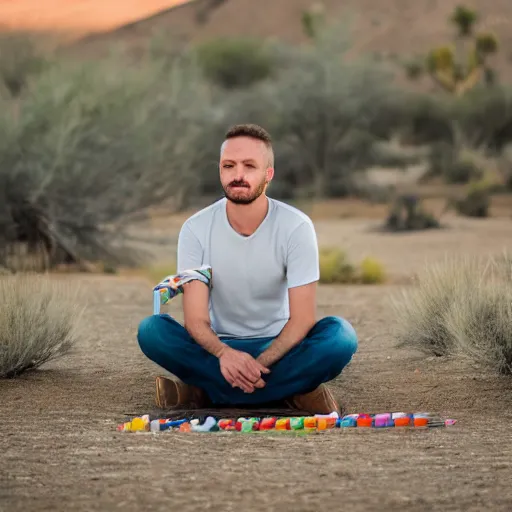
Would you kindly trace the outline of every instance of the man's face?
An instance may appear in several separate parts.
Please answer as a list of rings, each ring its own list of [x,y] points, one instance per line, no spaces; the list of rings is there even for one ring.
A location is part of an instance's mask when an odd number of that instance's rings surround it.
[[[269,151],[263,142],[249,137],[237,137],[228,140],[224,143],[220,161],[220,179],[227,199],[237,204],[250,204],[260,196],[265,190],[267,185],[273,177],[273,169],[269,165]]]

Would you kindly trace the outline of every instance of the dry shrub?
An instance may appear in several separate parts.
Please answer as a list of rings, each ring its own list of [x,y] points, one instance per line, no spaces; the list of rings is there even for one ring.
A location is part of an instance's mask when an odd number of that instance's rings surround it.
[[[377,259],[370,257],[364,258],[359,266],[353,264],[349,259],[345,251],[332,247],[322,247],[319,252],[320,279],[320,283],[327,284],[355,284],[359,283],[366,284],[378,284],[384,282],[386,278],[385,270],[383,266]]]
[[[325,284],[344,283],[349,283],[355,281],[356,270],[354,266],[349,262],[346,253],[336,248],[321,248],[319,252],[320,274],[320,282]]]
[[[425,352],[439,356],[446,355],[457,355],[488,366],[500,373],[512,374],[512,260],[507,257],[498,259],[490,258],[486,260],[466,257],[448,259],[443,263],[428,267],[419,278],[415,288],[404,291],[401,299],[394,299],[394,308],[397,315],[397,334],[400,346],[413,346]]]
[[[2,328],[0,334],[0,378],[11,378],[31,369],[35,369],[47,362],[66,354],[72,347],[78,334],[77,327],[81,312],[79,293],[75,286],[53,281],[45,275],[14,274],[0,276],[0,324]]]
[[[386,273],[383,264],[375,258],[371,257],[365,257],[361,263],[360,268],[360,279],[363,284],[378,284],[383,283],[386,279]]]

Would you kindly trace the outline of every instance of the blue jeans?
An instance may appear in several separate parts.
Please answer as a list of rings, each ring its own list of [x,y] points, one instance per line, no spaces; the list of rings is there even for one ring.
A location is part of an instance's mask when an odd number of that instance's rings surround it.
[[[356,333],[350,323],[341,318],[330,316],[319,320],[303,340],[269,368],[271,373],[263,376],[266,386],[251,393],[246,393],[239,388],[233,388],[225,379],[220,370],[219,360],[195,342],[183,326],[167,314],[146,317],[140,324],[138,332],[138,340],[141,350],[148,358],[186,383],[203,389],[215,405],[249,405],[264,404],[279,401],[294,395],[311,391],[323,383],[334,379],[350,361],[357,349],[358,342]],[[221,338],[223,342],[235,349],[247,352],[255,358],[270,345],[274,338],[255,338],[249,339]]]

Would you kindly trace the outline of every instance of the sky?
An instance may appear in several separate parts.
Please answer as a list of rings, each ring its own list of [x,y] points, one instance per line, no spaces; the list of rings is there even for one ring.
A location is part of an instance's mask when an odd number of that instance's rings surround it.
[[[93,31],[105,31],[153,14],[159,11],[185,2],[187,0],[0,0],[0,25],[9,29],[53,31],[81,35]]]

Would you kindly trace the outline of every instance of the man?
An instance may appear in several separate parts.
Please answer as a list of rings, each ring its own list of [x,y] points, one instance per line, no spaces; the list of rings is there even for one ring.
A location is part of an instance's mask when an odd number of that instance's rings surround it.
[[[226,196],[192,216],[183,224],[178,241],[178,272],[208,265],[213,269],[211,287],[197,280],[186,283],[183,289],[184,326],[167,315],[154,315],[143,320],[139,326],[138,339],[142,352],[150,359],[181,380],[157,377],[156,403],[162,408],[193,407],[201,408],[210,405],[259,405],[278,402],[314,414],[341,413],[340,407],[324,383],[336,377],[349,362],[357,349],[357,336],[351,325],[344,319],[329,316],[316,322],[316,291],[319,274],[318,244],[313,224],[307,216],[295,208],[267,197],[266,190],[274,175],[274,158],[271,139],[266,130],[254,125],[237,125],[230,129],[221,148],[220,163],[220,180]]]

